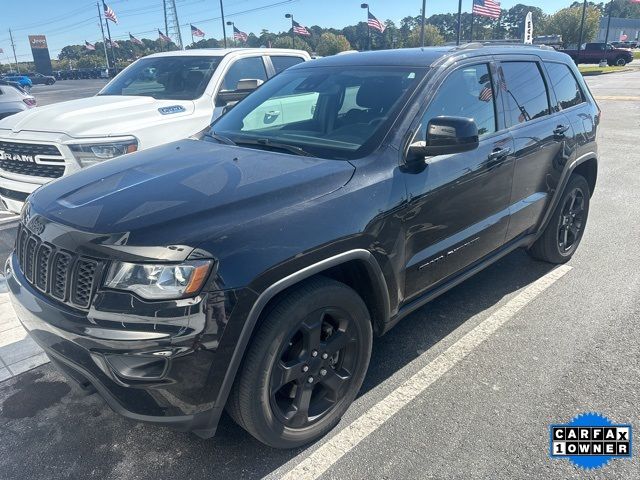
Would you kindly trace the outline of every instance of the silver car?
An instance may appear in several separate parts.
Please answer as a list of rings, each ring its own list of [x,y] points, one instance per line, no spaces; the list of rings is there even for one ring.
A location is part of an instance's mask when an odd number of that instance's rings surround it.
[[[0,80],[0,120],[11,115],[36,106],[36,99],[18,86],[11,85],[10,82]]]

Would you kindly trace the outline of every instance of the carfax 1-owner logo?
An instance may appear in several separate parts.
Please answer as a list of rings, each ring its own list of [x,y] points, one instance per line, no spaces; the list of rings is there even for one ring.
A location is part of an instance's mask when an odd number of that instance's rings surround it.
[[[597,413],[585,413],[575,417],[567,424],[550,425],[550,454],[552,458],[569,458],[576,466],[587,469],[601,468],[614,458],[630,458],[632,449],[632,426],[627,424],[615,424],[607,418]]]

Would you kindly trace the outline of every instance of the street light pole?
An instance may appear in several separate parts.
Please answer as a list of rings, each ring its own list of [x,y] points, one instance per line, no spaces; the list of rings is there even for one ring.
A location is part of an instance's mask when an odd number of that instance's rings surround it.
[[[233,46],[236,47],[235,30],[235,26],[233,21],[227,21],[226,24],[230,26],[232,26],[232,31],[234,32],[233,37]]]
[[[369,18],[370,13],[369,10],[369,5],[366,3],[362,3],[360,7],[367,10],[367,50],[371,49],[370,33]]]
[[[222,19],[223,35],[224,48],[227,48],[227,41],[226,32],[225,21],[223,5],[223,0],[220,0],[221,18]]]
[[[460,46],[461,36],[461,31],[462,27],[461,22],[462,4],[462,0],[459,0],[458,10],[457,23],[457,34],[456,45]]]
[[[292,44],[292,48],[295,49],[295,39],[294,22],[294,18],[292,14],[287,13],[286,15],[285,13],[285,18],[290,18],[291,20],[291,30]]]
[[[424,47],[425,35],[425,18],[426,0],[423,0],[422,4],[421,23],[421,31],[420,38],[421,46]]]
[[[578,57],[580,52],[583,39],[584,25],[585,21],[587,4],[587,0],[584,0],[583,5],[581,21],[579,36],[578,49],[577,47],[578,53]]]

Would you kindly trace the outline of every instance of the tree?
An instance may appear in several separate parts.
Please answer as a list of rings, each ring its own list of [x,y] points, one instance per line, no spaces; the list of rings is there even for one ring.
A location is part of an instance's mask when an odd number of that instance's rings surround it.
[[[293,48],[293,44],[291,36],[288,34],[284,34],[279,36],[273,41],[271,46],[274,48]],[[307,51],[309,53],[313,52],[307,42],[298,36],[296,36],[295,41],[295,48],[298,49]]]
[[[532,18],[534,29],[534,36],[545,31],[548,17],[541,8],[522,4],[518,4],[503,12],[501,23],[504,27],[508,38],[514,38],[518,39],[523,37],[523,30],[524,22],[528,12],[532,12]]]
[[[565,45],[577,45],[579,41],[579,36],[582,12],[582,7],[569,7],[561,10],[550,16],[546,28],[546,34],[552,34],[561,35]],[[594,7],[588,7],[584,27],[583,42],[588,42],[595,38],[599,27],[600,17],[600,12],[598,8]]]
[[[322,56],[327,56],[334,55],[340,52],[350,50],[352,47],[344,35],[338,35],[328,32],[322,34],[317,45],[316,52]]]
[[[425,25],[425,41],[424,45],[427,46],[441,45],[445,43],[445,39],[440,33],[437,27],[430,25]],[[410,47],[417,47],[421,46],[420,40],[421,32],[421,27],[417,25],[410,33],[407,46]]]

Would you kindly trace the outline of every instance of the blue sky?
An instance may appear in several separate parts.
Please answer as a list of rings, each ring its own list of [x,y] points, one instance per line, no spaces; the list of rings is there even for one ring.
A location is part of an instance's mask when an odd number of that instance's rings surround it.
[[[47,38],[52,58],[56,57],[62,47],[69,44],[81,44],[86,40],[92,42],[100,39],[96,2],[89,0],[0,0],[0,47],[5,51],[0,56],[0,62],[7,63],[7,56],[12,56],[8,28],[13,29],[18,61],[30,61],[31,57],[27,34],[45,34]],[[301,24],[342,27],[364,19],[363,12],[359,7],[361,0],[224,0],[225,15],[243,31],[258,33],[264,28],[273,31],[285,31],[288,27],[288,21],[284,17],[284,13],[292,13]],[[110,24],[113,39],[128,38],[129,31],[138,37],[157,38],[156,28],[164,28],[162,0],[111,0],[106,2],[119,16],[119,25]],[[188,26],[182,28],[183,41],[190,42],[189,23],[193,23],[210,37],[222,37],[219,0],[176,0],[179,22]],[[379,19],[390,19],[398,23],[400,19],[408,15],[417,15],[421,7],[421,0],[368,0],[371,10]],[[502,0],[502,8],[509,8],[518,3],[534,4],[551,13],[570,4],[572,0],[540,0],[532,1]],[[457,2],[453,0],[427,0],[427,14],[457,11]],[[472,0],[464,0],[463,7],[467,12],[471,9]]]

